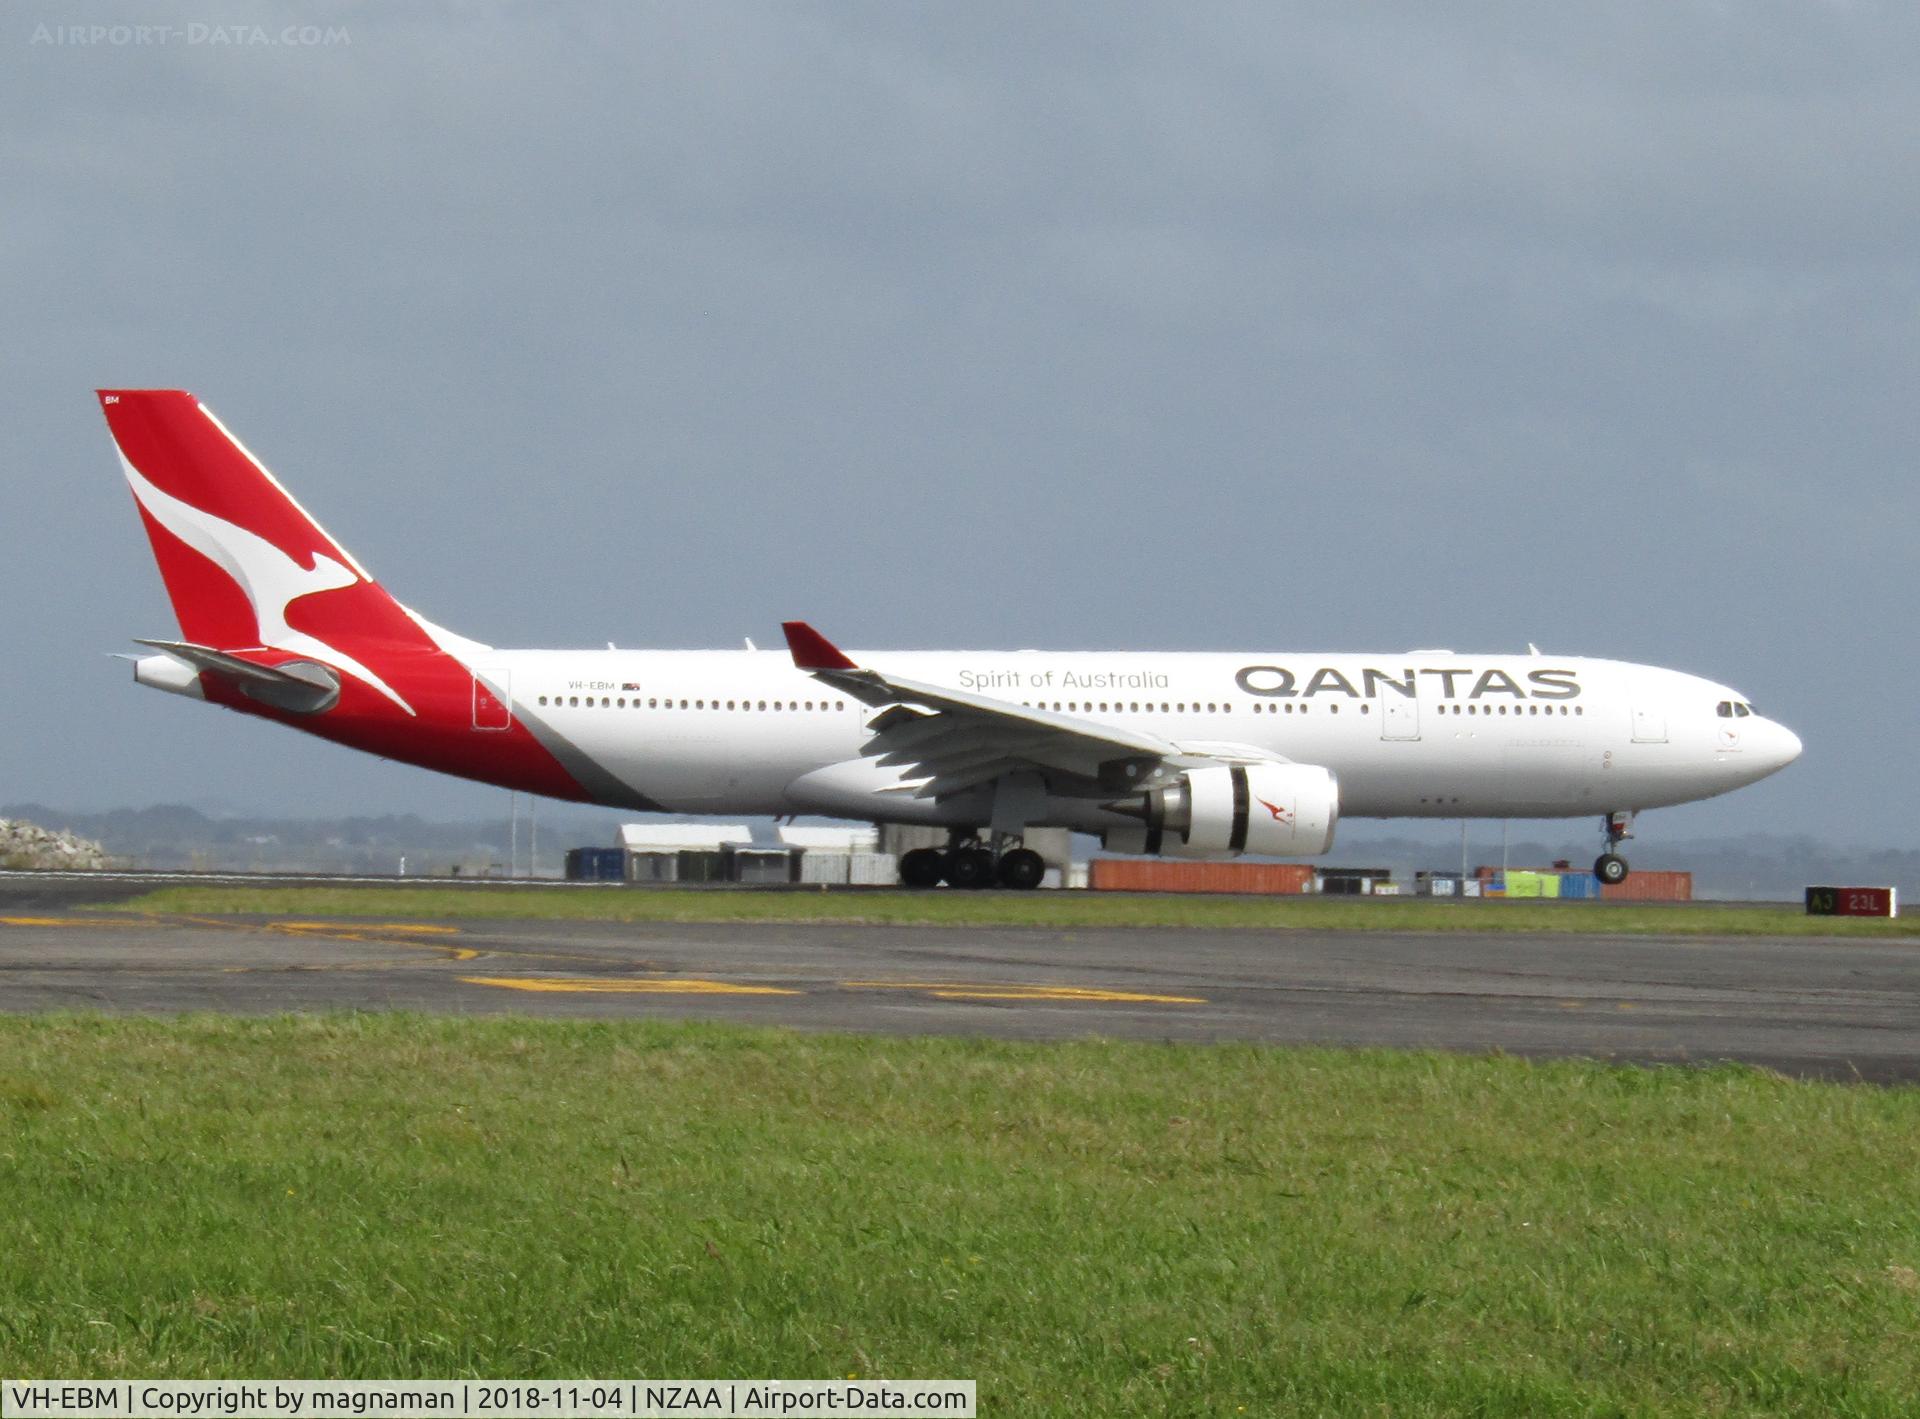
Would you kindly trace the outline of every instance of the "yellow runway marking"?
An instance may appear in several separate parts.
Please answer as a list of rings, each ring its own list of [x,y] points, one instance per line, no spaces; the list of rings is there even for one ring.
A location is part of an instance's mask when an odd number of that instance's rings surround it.
[[[1204,1004],[1205,998],[1057,985],[867,981],[848,981],[841,984],[847,989],[886,989],[923,991],[942,1000],[1014,1001],[1024,1002]]]
[[[951,1000],[1089,1003],[1138,1003],[1199,1004],[1206,1003],[1204,998],[1065,987],[999,990],[934,990],[930,992],[936,999]]]
[[[438,941],[416,942],[405,939],[417,935],[441,936],[458,934],[458,928],[445,926],[398,923],[360,923],[308,921],[270,921],[263,923],[265,930],[296,937],[316,937],[357,942],[370,940],[440,949]]]
[[[469,962],[485,954],[482,950],[455,945],[440,938],[459,935],[462,928],[450,925],[400,922],[364,923],[345,921],[275,920],[252,922],[224,918],[185,914],[93,919],[97,925],[113,920],[153,926],[188,925],[243,934],[266,932],[303,940],[322,940],[401,947],[433,952],[444,961]],[[398,963],[375,962],[327,966],[304,966],[296,969],[383,969]],[[410,938],[423,935],[432,939],[416,940]],[[235,970],[250,971],[260,968],[243,967]]]
[[[397,946],[435,952],[443,959],[462,962],[478,959],[482,953],[476,949],[456,946],[439,939],[413,940],[408,938],[416,933],[457,934],[458,928],[401,924],[377,924],[346,929],[341,923],[273,921],[264,924],[268,931],[303,940],[320,939],[343,942]]]
[[[515,960],[560,963],[601,963],[605,958],[590,954],[530,950],[508,945],[488,945],[478,948],[459,946],[441,938],[460,935],[464,928],[449,925],[395,922],[366,924],[350,921],[273,920],[252,922],[220,917],[181,914],[127,919],[158,926],[192,925],[243,934],[267,932],[302,940],[322,939],[358,943],[372,943],[435,952],[442,960],[465,962],[487,957],[509,957]],[[626,963],[641,968],[650,968],[650,961]],[[419,934],[429,939],[410,939]]]
[[[451,925],[414,923],[367,923],[332,921],[271,921],[266,924],[272,929],[290,932],[326,934],[344,930],[366,933],[384,933],[450,935],[459,934],[459,928]]]
[[[776,987],[748,985],[704,979],[680,979],[597,977],[575,978],[553,977],[461,977],[467,983],[530,992],[632,994],[750,995],[795,996],[803,993],[797,990]]]
[[[159,924],[151,919],[136,917],[84,917],[72,916],[54,917],[0,916],[0,925],[24,927],[92,927],[149,926]]]

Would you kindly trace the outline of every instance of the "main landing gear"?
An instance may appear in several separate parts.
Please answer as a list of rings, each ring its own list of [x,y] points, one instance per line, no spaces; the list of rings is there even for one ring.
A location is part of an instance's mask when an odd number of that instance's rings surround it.
[[[1594,875],[1602,884],[1613,885],[1625,881],[1630,871],[1628,862],[1614,850],[1622,841],[1632,837],[1631,827],[1635,815],[1630,811],[1617,811],[1608,814],[1603,820],[1603,832],[1607,849],[1594,861]]]
[[[955,888],[974,889],[996,885],[1013,890],[1030,890],[1039,887],[1047,868],[1040,854],[1022,846],[998,851],[975,838],[958,835],[947,849],[917,848],[906,853],[899,864],[902,884],[911,888],[930,888],[944,881]]]

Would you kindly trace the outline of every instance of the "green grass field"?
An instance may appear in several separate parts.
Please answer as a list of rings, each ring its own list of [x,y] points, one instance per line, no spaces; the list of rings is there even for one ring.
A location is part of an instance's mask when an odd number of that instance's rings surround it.
[[[698,922],[802,922],[964,926],[1305,928],[1398,931],[1487,931],[1666,935],[1920,937],[1920,921],[1810,918],[1796,905],[1630,904],[1535,901],[1441,901],[1413,898],[1187,896],[1081,892],[1035,893],[883,890],[783,891],[620,888],[453,887],[422,886],[166,887],[120,905],[121,909],[164,913],[299,916],[420,917]]]
[[[244,1019],[0,1018],[0,1367],[10,1376],[942,1377],[975,1379],[988,1415],[1913,1415],[1920,1386],[1920,1092],[1795,1082],[1750,1069],[1651,1069],[1414,1054],[811,1036],[688,1023],[590,1023],[384,1015]]]

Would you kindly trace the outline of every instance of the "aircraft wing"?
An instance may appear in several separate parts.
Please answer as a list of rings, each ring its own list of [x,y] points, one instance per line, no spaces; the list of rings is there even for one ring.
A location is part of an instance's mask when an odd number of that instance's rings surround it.
[[[1089,795],[1129,791],[1163,761],[1194,758],[1175,743],[1154,734],[891,675],[855,663],[806,622],[786,622],[783,627],[796,667],[871,707],[887,707],[867,725],[874,732],[863,751],[884,766],[908,769],[907,778],[926,780],[901,789],[918,797],[947,797],[1018,771],[1044,770],[1083,781]]]

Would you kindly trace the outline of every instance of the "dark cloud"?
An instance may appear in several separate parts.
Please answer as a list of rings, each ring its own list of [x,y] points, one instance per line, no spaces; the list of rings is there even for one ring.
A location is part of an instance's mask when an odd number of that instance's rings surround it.
[[[1903,613],[1914,598],[1917,187],[1903,178],[1920,109],[1915,18],[1902,8],[1651,4],[1598,7],[664,5],[623,7],[13,6],[0,15],[0,269],[8,297],[5,595],[14,607],[8,796],[80,803],[221,797],[263,809],[470,808],[486,795],[137,691],[97,655],[170,622],[87,389],[104,382],[192,386],[402,598],[459,629],[504,644],[729,644],[806,613],[854,644],[1518,648],[1525,642],[1694,669],[1741,686],[1801,731],[1809,753],[1779,781],[1672,817],[1704,832],[1786,821],[1837,837],[1907,843],[1905,754],[1885,747],[1919,690]],[[41,24],[344,26],[333,45],[44,43]]]

